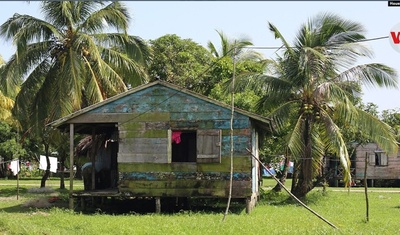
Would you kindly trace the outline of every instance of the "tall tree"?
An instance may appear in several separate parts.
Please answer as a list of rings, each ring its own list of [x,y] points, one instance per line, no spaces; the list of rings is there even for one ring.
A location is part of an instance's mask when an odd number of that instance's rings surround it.
[[[295,170],[292,188],[293,194],[300,198],[305,196],[315,185],[317,176],[321,173],[323,156],[328,153],[338,157],[345,172],[344,179],[347,183],[351,181],[350,168],[350,161],[344,138],[341,130],[350,126],[363,130],[365,135],[377,143],[388,152],[397,152],[397,144],[389,126],[381,121],[375,116],[355,106],[354,101],[360,93],[360,84],[383,87],[397,87],[397,73],[391,68],[378,63],[356,65],[356,60],[360,57],[372,57],[372,52],[358,41],[365,39],[364,28],[358,23],[343,19],[336,15],[327,13],[318,15],[302,25],[298,32],[293,45],[290,45],[277,28],[269,22],[269,29],[283,44],[283,52],[276,60],[275,68],[271,73],[260,76],[256,80],[252,80],[254,87],[263,88],[265,93],[258,103],[259,107],[265,109],[273,120],[277,130],[290,128],[285,142],[295,163]],[[297,115],[287,115],[293,112]]]
[[[183,39],[174,34],[168,34],[151,41],[150,42],[151,47],[154,54],[154,58],[149,69],[152,80],[163,80],[197,92],[203,93],[210,86],[209,81],[210,77],[209,68],[212,62],[212,55],[202,46],[190,39]]]
[[[220,46],[219,50],[210,40],[208,43],[208,48],[214,57],[215,59],[213,64],[210,69],[211,73],[211,77],[209,81],[211,90],[209,90],[206,94],[216,99],[224,101],[229,104],[231,98],[230,94],[231,90],[229,88],[231,87],[230,83],[234,76],[249,76],[249,74],[257,74],[262,73],[265,69],[266,64],[262,54],[250,48],[245,48],[254,45],[250,40],[246,38],[232,39],[228,38],[222,31],[217,31],[220,38]],[[246,90],[235,94],[235,106],[244,109],[254,112],[255,100],[259,98],[252,90]]]
[[[4,68],[6,82],[10,84],[17,84],[23,82],[21,89],[17,97],[15,110],[17,114],[26,116],[28,110],[31,115],[30,123],[45,123],[102,100],[126,90],[128,85],[135,86],[147,80],[145,67],[149,54],[148,48],[143,40],[138,37],[126,34],[130,18],[127,8],[121,2],[78,1],[42,1],[41,10],[44,16],[44,20],[27,15],[15,14],[0,26],[0,36],[7,40],[12,40],[16,47],[16,51]]]
[[[45,19],[41,19],[26,15],[15,14],[0,26],[0,36],[7,40],[12,40],[16,48],[16,52],[4,67],[2,83],[7,84],[7,92],[11,92],[11,87],[22,83],[20,91],[16,97],[15,105],[13,111],[23,127],[24,133],[31,133],[35,136],[40,138],[45,148],[47,158],[52,139],[46,126],[49,122],[124,91],[130,86],[135,86],[148,80],[146,69],[150,54],[149,48],[141,38],[127,34],[130,16],[127,8],[121,2],[83,1],[43,1],[40,8]],[[49,172],[49,168],[42,179],[42,188]]]

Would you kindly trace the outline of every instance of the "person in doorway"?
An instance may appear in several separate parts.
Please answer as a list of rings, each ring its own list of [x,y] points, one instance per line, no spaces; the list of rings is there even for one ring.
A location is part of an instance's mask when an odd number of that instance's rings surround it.
[[[83,164],[81,168],[82,172],[82,176],[84,183],[84,190],[91,190],[92,186],[92,163],[90,162],[86,162],[88,163]]]

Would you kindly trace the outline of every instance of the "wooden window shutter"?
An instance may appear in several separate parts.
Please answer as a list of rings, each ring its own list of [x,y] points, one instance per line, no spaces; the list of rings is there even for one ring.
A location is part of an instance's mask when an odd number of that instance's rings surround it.
[[[375,159],[375,153],[372,153],[368,154],[368,161],[369,165],[375,165],[376,164]]]
[[[200,163],[220,163],[221,161],[221,140],[222,142],[221,135],[221,130],[212,129],[210,130],[197,130],[197,162]]]
[[[388,158],[386,154],[382,152],[380,155],[380,165],[385,166],[389,165],[388,164]]]

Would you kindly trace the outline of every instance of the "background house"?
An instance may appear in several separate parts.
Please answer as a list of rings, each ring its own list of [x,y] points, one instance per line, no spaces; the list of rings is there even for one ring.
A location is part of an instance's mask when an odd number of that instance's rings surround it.
[[[369,187],[380,186],[400,186],[400,153],[389,155],[384,151],[375,143],[370,143],[362,145],[357,145],[354,153],[351,157],[351,173],[353,181],[352,186],[360,185],[364,183],[364,177],[366,174],[367,183]],[[339,186],[343,178],[343,172],[338,159],[334,157],[327,156],[325,163],[325,171],[328,171],[328,177],[332,186]],[[365,169],[366,159],[367,161],[367,170],[365,175]]]

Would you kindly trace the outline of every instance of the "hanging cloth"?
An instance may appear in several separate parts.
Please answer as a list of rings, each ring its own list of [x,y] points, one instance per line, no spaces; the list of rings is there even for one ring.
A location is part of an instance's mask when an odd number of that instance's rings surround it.
[[[174,143],[179,144],[181,141],[181,133],[183,132],[179,131],[173,131],[172,134],[172,143]]]
[[[11,160],[10,168],[14,175],[17,175],[20,170],[19,164],[19,160],[13,160],[12,162]]]
[[[57,158],[55,157],[49,157],[50,165],[50,170],[51,172],[56,173],[57,171]],[[40,162],[39,169],[43,170],[47,170],[47,165],[46,156],[42,155],[40,155]]]

